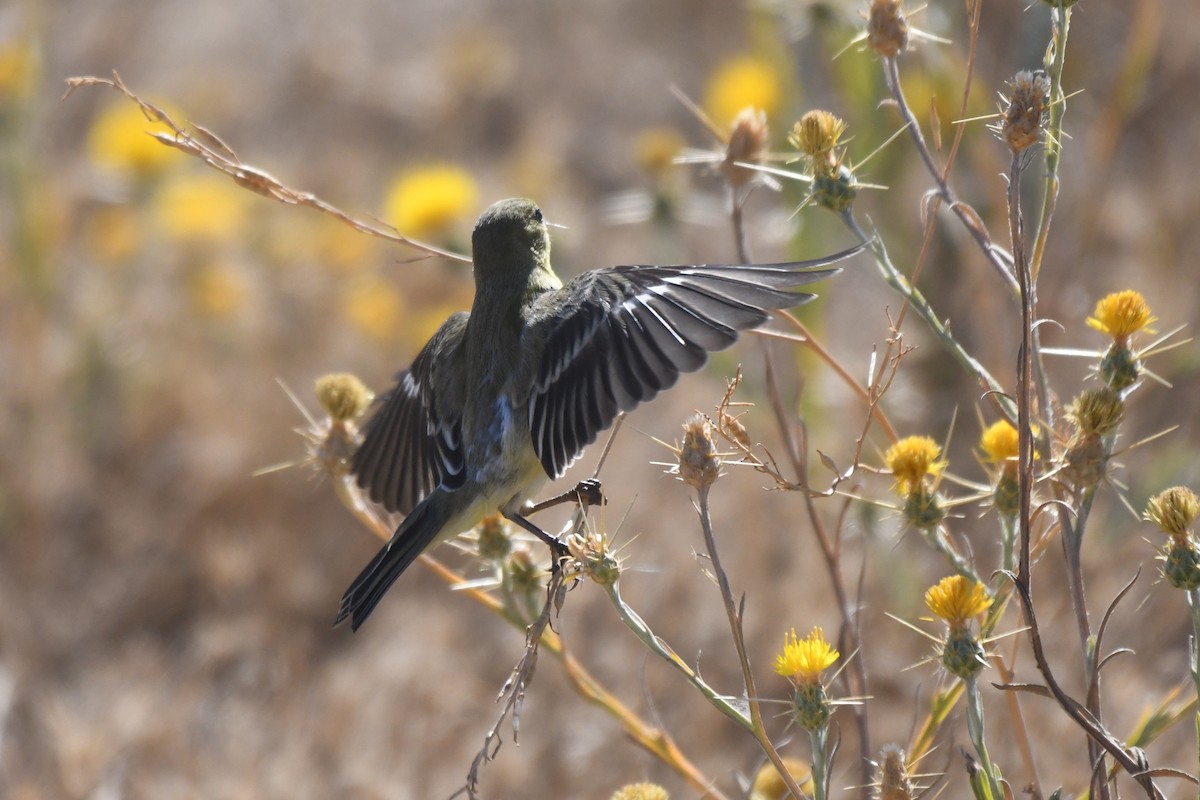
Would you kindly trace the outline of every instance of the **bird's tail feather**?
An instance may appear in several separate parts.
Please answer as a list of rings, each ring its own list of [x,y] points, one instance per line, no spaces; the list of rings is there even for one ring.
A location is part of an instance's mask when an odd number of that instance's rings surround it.
[[[435,502],[435,494],[420,504],[404,519],[391,539],[361,572],[343,596],[339,610],[334,622],[335,627],[350,616],[352,630],[356,631],[367,619],[390,586],[421,553],[436,539],[451,515],[446,503]]]

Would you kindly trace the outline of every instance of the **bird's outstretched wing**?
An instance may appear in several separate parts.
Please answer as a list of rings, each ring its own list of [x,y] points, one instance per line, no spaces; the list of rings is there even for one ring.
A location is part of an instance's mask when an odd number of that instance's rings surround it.
[[[589,271],[543,299],[546,311],[530,332],[535,341],[545,341],[529,407],[529,423],[535,451],[550,478],[557,478],[616,417],[674,384],[680,374],[701,368],[709,352],[726,348],[736,340],[739,331],[756,327],[768,319],[769,310],[795,306],[815,296],[788,290],[830,276],[839,270],[823,268],[861,251],[861,246],[819,260],[763,265],[696,266],[625,266]]]
[[[446,390],[450,381],[461,380],[460,370],[453,369],[451,357],[464,335],[468,313],[459,311],[448,319],[419,353],[410,368],[397,375],[397,384],[377,401],[378,409],[365,427],[363,442],[353,457],[352,471],[370,499],[391,511],[406,515],[439,484],[456,489],[463,476],[463,457],[461,433],[462,408],[449,407],[448,398],[464,396],[462,392]],[[444,353],[440,364],[433,353]]]

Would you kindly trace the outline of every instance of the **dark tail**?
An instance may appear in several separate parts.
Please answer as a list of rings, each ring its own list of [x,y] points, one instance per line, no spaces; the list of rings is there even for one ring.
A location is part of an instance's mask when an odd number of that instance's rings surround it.
[[[436,491],[420,503],[402,522],[387,545],[383,547],[363,570],[343,596],[339,610],[334,622],[335,627],[350,616],[352,629],[356,631],[367,619],[388,589],[405,570],[435,539],[451,515],[444,510],[449,498],[444,492]]]

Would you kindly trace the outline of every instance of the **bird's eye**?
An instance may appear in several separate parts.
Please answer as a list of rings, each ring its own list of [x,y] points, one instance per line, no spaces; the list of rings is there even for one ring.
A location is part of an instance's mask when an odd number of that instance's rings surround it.
[[[540,208],[536,207],[533,213],[535,219],[539,222],[543,222],[543,214]]]

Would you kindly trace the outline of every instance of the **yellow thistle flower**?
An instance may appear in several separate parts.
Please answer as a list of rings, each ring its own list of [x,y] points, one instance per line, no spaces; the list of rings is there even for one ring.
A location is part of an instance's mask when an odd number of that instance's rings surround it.
[[[239,238],[245,230],[249,195],[227,178],[215,173],[206,172],[183,175],[165,184],[159,192],[155,207],[159,222],[167,236],[175,240],[197,242],[227,242]]]
[[[741,56],[727,60],[718,66],[709,81],[703,106],[710,119],[719,129],[729,126],[743,109],[750,107],[762,110],[769,117],[773,117],[780,104],[782,92],[779,79],[773,67],[764,60],[750,56]]]
[[[786,636],[784,649],[776,658],[775,669],[778,674],[791,678],[798,684],[810,684],[819,682],[820,673],[832,665],[840,655],[826,640],[821,627],[814,627],[811,633],[804,639],[799,639],[794,629]]]
[[[910,436],[895,443],[885,453],[884,460],[894,476],[897,492],[902,495],[908,495],[921,488],[926,476],[936,478],[940,476],[948,462],[940,460],[941,448],[933,439],[923,436]]]
[[[1200,500],[1194,492],[1186,487],[1172,487],[1156,495],[1149,500],[1145,513],[1145,519],[1154,522],[1166,533],[1175,538],[1183,538],[1187,536],[1193,523],[1200,514]]]
[[[1135,333],[1144,329],[1151,333],[1148,326],[1158,319],[1153,316],[1143,296],[1135,290],[1125,290],[1120,292],[1109,294],[1098,302],[1092,315],[1086,321],[1089,326],[1112,337],[1116,343],[1124,344]]]
[[[833,154],[847,128],[846,122],[829,111],[819,110],[807,111],[795,125],[789,137],[790,143],[806,155],[814,158],[829,154]],[[836,164],[837,159],[830,159]]]
[[[1014,426],[1006,420],[999,420],[987,428],[981,436],[980,445],[988,460],[994,464],[1002,464],[1016,458],[1018,454],[1019,444],[1018,432]]]
[[[172,133],[165,125],[149,121],[137,105],[123,99],[106,107],[95,120],[88,132],[87,149],[91,160],[101,167],[131,173],[139,177],[148,177],[161,173],[171,162],[184,158],[183,154],[157,141],[150,133]],[[175,115],[170,109],[164,109],[175,119]]]
[[[18,38],[0,44],[0,107],[27,98],[34,87],[38,74],[38,53],[33,41],[26,38]]]
[[[478,191],[475,181],[466,170],[450,164],[438,164],[414,169],[397,176],[389,186],[384,203],[384,218],[396,227],[403,235],[419,238],[428,238],[445,235],[454,225],[470,218],[478,204]]]
[[[990,608],[993,602],[983,584],[960,575],[945,577],[925,593],[925,602],[930,611],[953,627],[961,627],[966,622]]]

